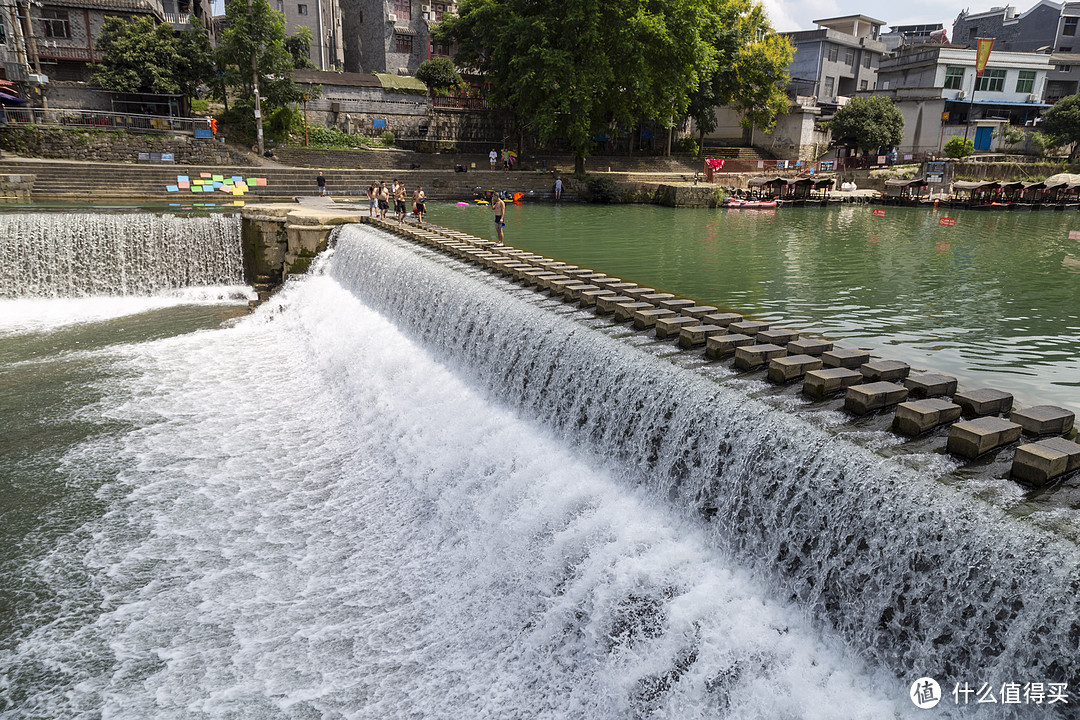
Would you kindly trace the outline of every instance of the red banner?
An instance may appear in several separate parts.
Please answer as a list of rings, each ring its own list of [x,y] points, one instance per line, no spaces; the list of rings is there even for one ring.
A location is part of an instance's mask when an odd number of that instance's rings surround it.
[[[883,217],[886,215],[886,211],[883,209],[873,209],[872,213],[874,217],[875,216],[879,217]]]
[[[943,218],[945,217],[939,219],[939,224],[945,226],[950,226],[950,227],[955,225],[955,218]]]
[[[985,69],[994,43],[994,38],[978,38],[976,52],[976,71],[977,77],[981,77]]]

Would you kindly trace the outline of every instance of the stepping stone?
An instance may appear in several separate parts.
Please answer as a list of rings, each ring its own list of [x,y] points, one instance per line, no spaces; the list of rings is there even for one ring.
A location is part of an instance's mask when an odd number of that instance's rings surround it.
[[[877,382],[884,381],[888,382],[901,381],[907,377],[910,371],[910,366],[906,363],[894,360],[879,360],[872,362],[866,363],[861,366],[860,370],[866,379],[871,382]]]
[[[825,352],[833,349],[833,342],[804,338],[800,339],[795,339],[787,343],[787,348],[790,354],[804,354],[814,356],[821,356]]]
[[[1019,446],[1016,451],[1010,473],[1011,477],[1036,485],[1042,485],[1056,477],[1080,469],[1080,445],[1062,438],[1050,438],[1044,440]]]
[[[688,299],[670,299],[668,300],[664,300],[659,303],[659,306],[664,309],[672,310],[678,313],[680,311],[684,308],[692,307],[696,306],[696,302]]]
[[[767,365],[772,358],[783,357],[786,353],[786,348],[771,344],[755,344],[751,345],[739,346],[735,348],[735,366],[742,370],[749,371]]]
[[[637,311],[632,314],[634,329],[643,330],[653,327],[659,318],[668,318],[676,316],[676,311],[659,308],[650,307],[649,308]]]
[[[758,332],[769,329],[769,323],[758,321],[748,321],[744,320],[730,323],[728,327],[729,332],[755,336]]]
[[[614,310],[614,318],[616,322],[621,322],[631,320],[635,311],[647,309],[653,309],[654,307],[651,303],[635,301],[632,300],[627,302],[617,303]]]
[[[537,278],[537,284],[538,289],[547,290],[552,290],[552,284],[557,281],[578,282],[576,279],[571,279],[561,274],[555,274],[551,276],[541,276]]]
[[[564,273],[569,276],[578,277],[589,274],[593,274],[594,270],[587,268],[579,268],[574,269],[570,270],[565,270]]]
[[[1048,435],[1064,435],[1072,429],[1074,420],[1074,413],[1066,409],[1050,405],[1042,405],[1020,410],[1013,410],[1010,415],[1010,420],[1021,425],[1025,434],[1037,436]]]
[[[742,346],[753,345],[755,341],[753,337],[736,333],[732,334],[719,335],[707,337],[705,355],[712,359],[719,359],[725,357],[734,353],[737,348]]]
[[[687,349],[706,344],[709,337],[713,335],[724,335],[726,332],[725,328],[711,325],[700,325],[700,324],[682,328],[679,334],[679,345],[684,348]],[[689,318],[684,318],[696,322]]]
[[[729,327],[732,322],[739,322],[743,320],[743,316],[735,313],[711,313],[702,317],[702,321],[714,325],[725,327]]]
[[[587,290],[583,289],[580,294],[579,303],[580,307],[590,307],[595,306],[598,297],[612,297],[616,295],[615,291],[608,289]]]
[[[628,287],[624,289],[620,289],[621,293],[633,298],[636,299],[645,294],[652,294],[657,292],[654,288],[640,287],[634,286],[636,287]]]
[[[537,285],[541,278],[563,277],[557,273],[546,270],[533,270],[523,273],[522,279],[528,286]]]
[[[828,396],[846,389],[851,386],[862,382],[863,376],[857,371],[845,368],[827,368],[809,371],[805,374],[802,392],[807,395],[818,399],[822,399]]]
[[[916,399],[949,396],[955,395],[957,387],[957,379],[953,377],[934,373],[921,373],[916,375],[910,375],[905,379],[904,384],[909,389],[911,397]]]
[[[856,369],[865,363],[869,361],[869,353],[859,350],[844,348],[835,348],[822,354],[823,366],[827,368],[839,368]]]
[[[788,355],[788,356],[775,358],[770,361],[767,376],[769,381],[779,384],[783,384],[802,377],[809,371],[821,369],[822,364],[820,358],[807,355]],[[757,337],[761,338],[761,332]]]
[[[550,289],[554,295],[562,295],[568,286],[585,286],[586,284],[576,278],[565,278],[563,279],[553,279],[548,282],[548,289]]]
[[[608,278],[605,274],[599,273],[588,273],[575,276],[584,281],[591,282],[589,283],[597,284],[597,281]]]
[[[583,292],[591,290],[599,290],[596,285],[588,284],[565,286],[563,293],[566,300],[573,302],[579,302]],[[612,292],[610,291],[602,291],[605,292]]]
[[[892,427],[898,432],[913,437],[928,431],[940,425],[955,421],[962,415],[960,406],[939,398],[930,398],[900,403],[897,408]]]
[[[679,337],[681,328],[698,325],[699,321],[693,318],[678,316],[673,318],[657,319],[655,326],[655,333],[657,338],[664,339],[672,337]]]
[[[655,306],[659,306],[662,301],[673,299],[675,296],[669,293],[648,293],[646,294],[638,295],[637,298],[639,301],[648,302]]]
[[[782,345],[786,345],[799,337],[799,332],[795,330],[786,328],[777,328],[773,329],[763,330],[757,333],[758,342]]]
[[[717,308],[710,306],[703,306],[695,305],[690,307],[685,307],[680,309],[680,314],[686,317],[700,319],[705,315],[717,312]]]
[[[972,460],[993,450],[1016,441],[1020,438],[1022,430],[1020,425],[998,417],[980,417],[973,420],[956,423],[951,428],[947,443],[947,451]]]
[[[1013,398],[1012,394],[993,389],[985,388],[954,393],[953,401],[960,405],[965,417],[981,417],[1008,412],[1012,408]]]
[[[634,301],[626,296],[616,294],[607,296],[597,296],[595,303],[595,312],[598,314],[610,314],[614,312],[617,304]]]
[[[618,278],[614,278],[610,277],[605,279],[597,280],[595,284],[602,287],[618,291],[630,288],[635,288],[638,286],[634,283],[623,282]]]
[[[907,399],[908,389],[900,385],[885,381],[853,385],[847,389],[845,397],[845,409],[856,415],[865,415],[873,411],[882,409],[902,402]]]

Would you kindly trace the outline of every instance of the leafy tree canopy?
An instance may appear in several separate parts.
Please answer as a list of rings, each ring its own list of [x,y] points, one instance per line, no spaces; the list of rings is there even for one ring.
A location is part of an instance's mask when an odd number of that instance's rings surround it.
[[[834,141],[856,147],[863,152],[876,152],[878,148],[900,144],[903,139],[904,122],[902,115],[890,98],[882,96],[855,97],[844,106],[838,109],[830,125]]]
[[[243,98],[254,98],[252,57],[255,53],[261,100],[267,108],[267,113],[301,99],[304,93],[292,82],[290,75],[296,63],[286,44],[284,16],[271,8],[266,0],[228,0],[226,7],[226,25],[218,41],[218,64],[224,73],[226,85]]]
[[[632,127],[641,117],[667,124],[686,114],[692,94],[717,68],[717,50],[714,43],[722,24],[721,10],[730,0],[577,0],[568,3],[549,0],[463,0],[459,17],[446,18],[432,29],[436,40],[455,43],[457,65],[474,69],[490,83],[490,100],[516,113],[543,141],[556,139],[566,142],[579,159],[589,155],[597,133],[615,126]]]
[[[789,104],[784,88],[788,80],[787,68],[795,51],[786,38],[777,34],[771,26],[762,6],[749,0],[728,0],[717,9],[720,19],[718,32],[712,41],[717,57],[717,67],[701,84],[691,97],[689,113],[694,119],[701,136],[716,129],[715,107],[729,106],[743,113],[743,125],[768,131],[774,127],[778,116],[786,112]]]
[[[1049,138],[1051,145],[1065,145],[1074,144],[1069,160],[1075,160],[1080,146],[1080,94],[1069,96],[1058,101],[1042,115],[1039,127],[1041,132]]]
[[[974,144],[973,140],[957,137],[953,137],[944,145],[944,151],[948,157],[957,158],[962,158],[970,155],[974,153]]]
[[[439,90],[446,90],[458,86],[461,82],[461,78],[450,58],[436,57],[421,63],[416,73],[416,78],[432,89]]]
[[[302,26],[297,28],[297,32],[285,39],[285,46],[292,58],[293,66],[296,69],[301,69],[314,68],[317,66],[310,60],[311,47],[313,40],[312,34],[310,28]]]
[[[110,17],[106,19],[96,45],[103,59],[93,70],[93,81],[99,87],[117,92],[182,94],[189,97],[195,96],[198,85],[213,79],[215,75],[212,50],[207,35],[199,30],[176,32],[167,24],[156,25],[148,16],[135,16],[130,18]]]

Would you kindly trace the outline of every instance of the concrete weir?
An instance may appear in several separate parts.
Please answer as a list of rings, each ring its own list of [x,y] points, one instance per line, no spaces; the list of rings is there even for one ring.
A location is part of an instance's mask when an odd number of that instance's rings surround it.
[[[730,363],[744,375],[761,373],[778,388],[800,384],[801,395],[828,408],[842,407],[854,417],[875,417],[888,413],[885,425],[900,436],[930,443],[962,460],[982,459],[991,452],[1012,455],[1007,477],[1038,486],[1080,469],[1072,411],[1050,405],[1014,410],[1012,394],[989,388],[959,388],[955,378],[928,371],[914,371],[908,364],[886,358],[873,358],[863,349],[840,347],[825,339],[803,337],[796,328],[770,328],[769,324],[607,275],[438,226],[383,222],[328,200],[310,198],[298,207],[250,205],[244,210],[245,253],[252,253],[256,274],[274,276],[276,266],[281,276],[304,270],[316,253],[326,246],[332,228],[345,223],[367,223],[454,256],[561,299],[666,342],[687,354],[700,354],[703,361]],[[1037,441],[1016,448],[1022,433]]]

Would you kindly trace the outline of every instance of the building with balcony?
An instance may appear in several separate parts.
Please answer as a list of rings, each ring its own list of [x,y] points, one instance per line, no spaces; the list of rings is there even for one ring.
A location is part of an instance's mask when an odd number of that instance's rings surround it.
[[[344,44],[344,67],[348,72],[385,72],[402,75],[413,75],[420,63],[432,57],[449,55],[449,48],[432,43],[429,27],[442,19],[445,13],[456,13],[457,5],[453,3],[425,2],[418,0],[341,0]]]
[[[783,34],[795,45],[795,54],[788,70],[791,80],[788,87],[789,95],[816,97],[821,104],[837,104],[836,98],[851,96],[857,92],[873,89],[876,83],[877,69],[887,49],[880,39],[883,22],[863,15],[853,15],[813,21],[819,29]]]

